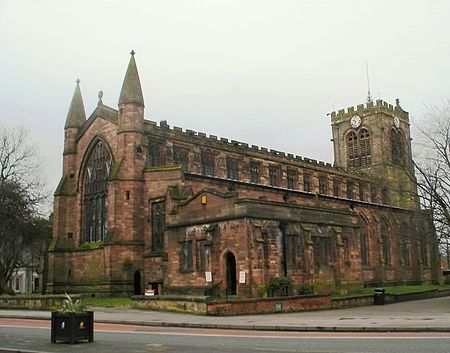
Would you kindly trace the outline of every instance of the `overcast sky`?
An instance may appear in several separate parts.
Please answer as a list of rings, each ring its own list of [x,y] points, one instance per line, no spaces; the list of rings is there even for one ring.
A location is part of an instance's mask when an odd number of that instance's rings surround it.
[[[158,121],[165,119],[169,124],[333,163],[328,112],[365,102],[367,95],[366,59],[369,65],[371,93],[374,99],[380,98],[393,104],[398,97],[402,106],[414,118],[424,114],[424,105],[441,104],[450,97],[450,0],[368,1],[322,1],[206,0],[202,1],[102,0],[0,0],[0,125],[22,125],[30,129],[33,138],[39,146],[50,189],[54,190],[61,176],[64,124],[77,77],[80,81],[87,117],[95,109],[98,90],[104,90],[103,103],[116,108],[130,50],[134,49],[144,95],[146,119]]]

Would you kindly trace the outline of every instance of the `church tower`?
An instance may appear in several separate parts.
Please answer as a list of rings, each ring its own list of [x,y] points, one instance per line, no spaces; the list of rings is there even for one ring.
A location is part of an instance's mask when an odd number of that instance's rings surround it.
[[[395,106],[380,100],[357,106],[331,113],[331,119],[335,165],[350,171],[365,173],[378,180],[382,190],[375,190],[380,195],[377,199],[371,201],[406,208],[418,208],[417,187],[412,158],[409,117],[408,113],[401,108],[397,98]]]

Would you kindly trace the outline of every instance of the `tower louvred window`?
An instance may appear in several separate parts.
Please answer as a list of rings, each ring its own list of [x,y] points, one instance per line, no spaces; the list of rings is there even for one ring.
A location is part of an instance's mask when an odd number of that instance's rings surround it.
[[[84,215],[84,225],[83,240],[87,242],[94,242],[105,240],[107,229],[107,216],[108,212],[107,189],[108,179],[112,164],[112,158],[107,147],[102,141],[98,141],[92,150],[88,159],[84,175],[84,193],[83,197]]]
[[[357,134],[352,131],[347,135],[347,147],[348,167],[355,167],[368,166],[372,164],[371,155],[371,143],[370,134],[367,129],[361,129]]]

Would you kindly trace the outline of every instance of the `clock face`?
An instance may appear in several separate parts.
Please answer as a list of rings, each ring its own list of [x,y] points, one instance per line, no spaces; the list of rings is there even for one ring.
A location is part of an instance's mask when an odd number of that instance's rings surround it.
[[[354,128],[358,128],[361,124],[362,120],[360,119],[362,118],[356,115],[351,118],[350,123],[353,129]]]
[[[400,124],[400,120],[399,120],[398,116],[395,116],[393,120],[394,126],[397,128],[399,128]]]

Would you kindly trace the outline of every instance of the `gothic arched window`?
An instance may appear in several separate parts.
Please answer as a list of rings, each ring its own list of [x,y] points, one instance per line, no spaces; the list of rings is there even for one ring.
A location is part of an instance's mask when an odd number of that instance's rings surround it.
[[[360,233],[360,235],[361,261],[363,266],[367,266],[370,264],[369,257],[369,239],[368,226],[367,222],[363,219],[362,220],[362,225]]]
[[[164,250],[164,242],[165,220],[165,201],[158,201],[160,202],[155,202],[151,204],[152,216],[152,251],[160,251]]]
[[[388,225],[385,220],[382,220],[380,228],[382,243],[382,253],[384,260],[385,265],[391,265],[391,261],[390,242],[389,229]]]
[[[84,223],[83,240],[87,242],[95,242],[104,240],[107,232],[107,216],[108,212],[107,189],[108,178],[112,164],[112,158],[108,148],[103,142],[99,140],[91,151],[85,167],[84,178],[84,192],[83,196],[84,216]]]
[[[357,134],[352,131],[347,135],[347,147],[348,167],[355,167],[366,166],[371,165],[371,147],[370,134],[368,130],[363,128]]]
[[[403,264],[407,267],[409,267],[410,264],[409,259],[409,241],[406,235],[403,235],[402,242],[402,248],[401,246],[402,252]]]
[[[402,135],[400,131],[396,132],[395,130],[391,130],[390,135],[391,149],[391,153],[392,163],[398,165],[404,165],[405,163],[405,155],[404,140]]]

